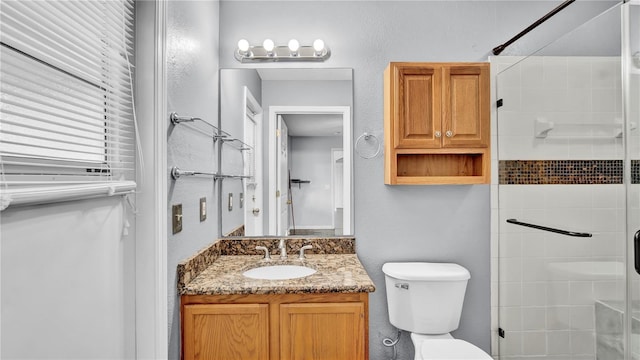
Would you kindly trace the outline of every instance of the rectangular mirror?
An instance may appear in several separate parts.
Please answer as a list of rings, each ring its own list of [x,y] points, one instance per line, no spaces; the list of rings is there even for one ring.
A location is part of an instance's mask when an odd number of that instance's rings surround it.
[[[237,178],[226,178],[220,181],[219,194],[234,194],[233,199],[243,198],[243,203],[228,208],[226,198],[218,201],[221,235],[226,236],[337,236],[353,234],[352,127],[353,90],[352,83],[352,69],[321,69],[271,68],[249,69],[220,69],[220,129],[227,134],[220,145],[219,171],[225,175],[242,175]]]

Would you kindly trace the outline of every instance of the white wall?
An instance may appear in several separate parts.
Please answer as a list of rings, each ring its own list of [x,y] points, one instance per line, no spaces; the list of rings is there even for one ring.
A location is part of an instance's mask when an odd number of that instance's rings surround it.
[[[323,228],[328,229],[332,228],[334,215],[333,202],[333,195],[331,187],[332,181],[332,169],[331,148],[342,148],[343,144],[341,137],[290,137],[289,152],[291,178],[312,181],[308,184],[291,184],[291,188],[296,227],[301,229],[310,228],[318,229]]]
[[[51,205],[10,208],[2,212],[0,221],[2,305],[1,309],[2,359],[32,359],[39,358],[76,359],[135,358],[134,270],[135,235],[123,236],[124,216],[132,214],[120,197],[67,202]]]
[[[217,155],[213,141],[211,128],[199,123],[183,124],[173,127],[168,123],[168,114],[173,111],[183,115],[199,117],[215,125],[218,118],[218,27],[219,5],[218,1],[169,1],[167,7],[167,108],[165,116],[156,120],[167,122],[168,132],[168,167],[177,166],[184,170],[215,172],[217,168]],[[213,177],[183,177],[176,181],[169,180],[167,199],[167,206],[170,215],[172,204],[183,204],[183,231],[173,235],[171,228],[171,217],[168,222],[167,257],[168,278],[169,358],[180,359],[180,334],[179,299],[176,293],[176,267],[178,263],[214,241],[218,233],[216,195]],[[206,196],[208,213],[206,221],[200,223],[199,212],[199,200]]]

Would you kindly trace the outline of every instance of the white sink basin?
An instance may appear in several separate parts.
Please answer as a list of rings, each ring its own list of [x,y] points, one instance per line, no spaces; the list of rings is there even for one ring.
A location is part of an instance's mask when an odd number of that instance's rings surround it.
[[[248,270],[243,273],[243,276],[254,279],[275,280],[279,280],[292,279],[304,277],[314,274],[317,271],[309,267],[294,265],[274,265],[270,266],[259,267]]]

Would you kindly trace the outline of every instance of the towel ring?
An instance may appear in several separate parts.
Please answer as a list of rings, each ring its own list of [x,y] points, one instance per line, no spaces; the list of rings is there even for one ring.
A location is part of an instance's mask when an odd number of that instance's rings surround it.
[[[367,132],[362,133],[357,139],[355,143],[355,152],[361,157],[365,159],[370,159],[376,157],[379,153],[381,149],[381,145],[379,139],[374,135]],[[360,144],[361,140],[369,141],[372,138],[374,138],[376,143],[376,148],[375,152],[371,155],[363,155],[363,154],[358,148]]]

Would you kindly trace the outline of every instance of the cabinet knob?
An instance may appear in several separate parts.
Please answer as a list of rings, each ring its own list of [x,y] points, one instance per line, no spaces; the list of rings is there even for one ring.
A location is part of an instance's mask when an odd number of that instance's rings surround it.
[[[436,138],[440,138],[441,137],[441,133],[440,131],[436,131],[434,134]]]
[[[450,138],[453,137],[453,132],[451,130],[447,130],[449,131],[446,131],[445,135]]]

